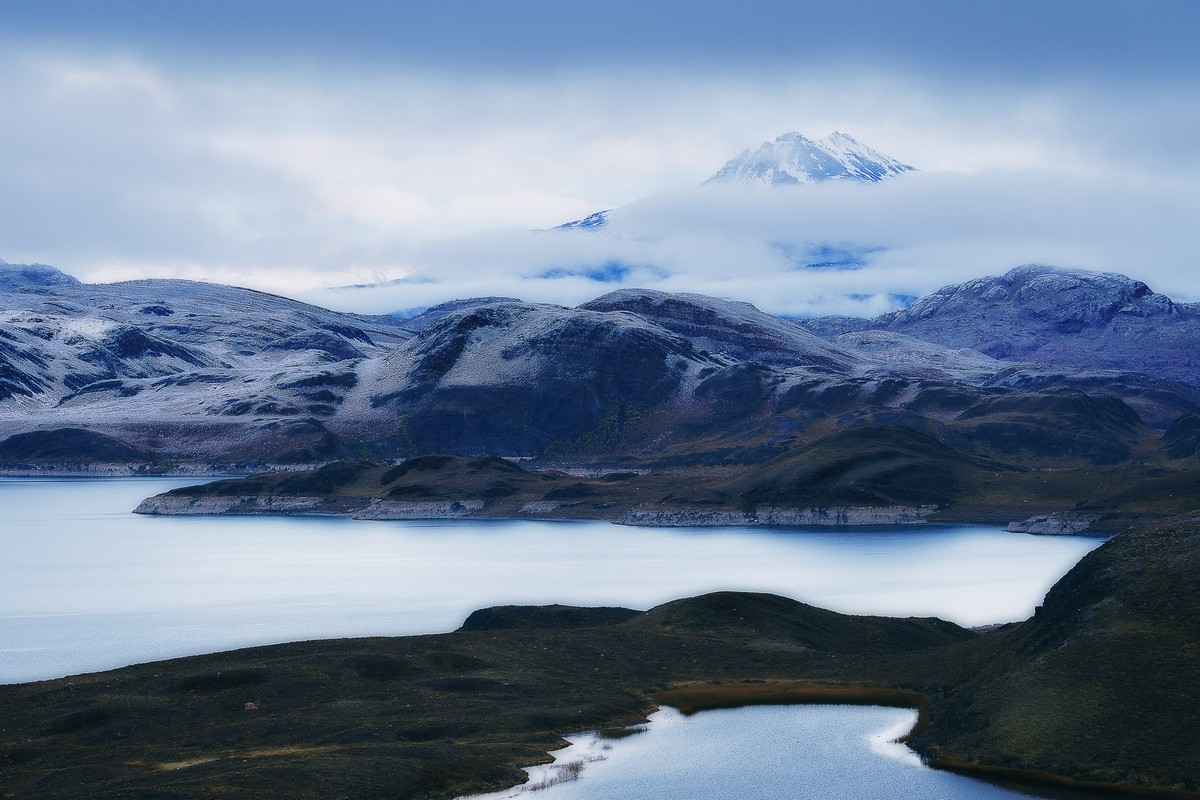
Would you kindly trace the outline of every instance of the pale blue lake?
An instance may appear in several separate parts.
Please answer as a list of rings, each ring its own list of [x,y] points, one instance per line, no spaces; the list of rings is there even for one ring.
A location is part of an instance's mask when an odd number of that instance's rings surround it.
[[[0,682],[21,682],[250,645],[320,638],[441,632],[455,629],[471,610],[498,603],[556,603],[648,607],[668,600],[720,589],[768,591],[847,613],[938,616],[969,626],[1027,618],[1051,584],[1101,540],[1082,537],[1034,537],[978,526],[913,526],[890,529],[665,529],[622,527],[605,523],[497,522],[363,522],[335,518],[255,517],[143,517],[129,513],[142,498],[196,479],[0,480]]]
[[[727,800],[1013,800],[1027,795],[924,766],[916,754],[893,740],[909,731],[916,720],[916,711],[890,708],[834,706],[772,706],[707,711],[687,717],[668,707],[652,715],[645,731],[613,742],[588,733],[570,737],[571,746],[555,752],[555,764],[529,768],[530,778],[525,785],[501,792],[473,796],[472,800],[503,800],[527,797],[547,800]]]

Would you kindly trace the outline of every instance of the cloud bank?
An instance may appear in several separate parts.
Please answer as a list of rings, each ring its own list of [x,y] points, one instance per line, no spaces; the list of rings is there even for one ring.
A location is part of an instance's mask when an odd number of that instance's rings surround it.
[[[373,310],[413,308],[465,295],[500,294],[575,303],[616,285],[646,285],[749,299],[781,314],[880,309],[943,283],[1032,261],[1129,272],[1181,297],[1200,298],[1193,262],[1194,186],[1200,175],[1200,106],[1186,101],[1200,77],[1200,61],[1190,40],[1200,9],[1192,2],[1011,2],[994,4],[858,2],[815,4],[762,0],[697,7],[672,1],[575,5],[526,0],[388,3],[298,1],[284,17],[273,2],[215,0],[205,5],[49,0],[0,8],[0,104],[11,112],[0,136],[0,256],[12,262],[49,262],[89,282],[164,276],[222,281]],[[691,190],[732,156],[790,129],[818,137],[840,129],[924,172],[870,192],[727,196]],[[535,232],[607,207],[621,209],[601,234]],[[385,291],[320,293],[327,286],[399,280]],[[847,259],[860,262],[850,271],[797,266]]]
[[[1193,278],[1200,233],[1189,221],[1200,217],[1200,197],[1186,184],[1025,172],[996,172],[977,175],[913,174],[880,185],[811,185],[773,188],[710,186],[652,196],[613,211],[605,227],[591,230],[510,231],[424,243],[398,256],[415,267],[402,281],[368,290],[345,289],[311,295],[327,304],[380,311],[420,308],[451,297],[502,295],[573,305],[620,286],[638,286],[745,299],[772,313],[799,316],[832,313],[871,315],[894,309],[907,297],[1028,262],[1133,274],[1181,300],[1200,300]]]

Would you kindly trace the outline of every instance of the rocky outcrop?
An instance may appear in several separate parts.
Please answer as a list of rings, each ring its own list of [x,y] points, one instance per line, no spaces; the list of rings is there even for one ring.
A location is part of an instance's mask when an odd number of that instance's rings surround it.
[[[741,526],[753,524],[751,516],[745,512],[735,511],[694,511],[652,506],[640,506],[626,512],[616,520],[617,524],[636,526],[663,527]]]
[[[750,512],[730,511],[688,511],[650,506],[643,506],[632,509],[616,520],[618,524],[638,526],[677,527],[766,525],[785,526],[838,526],[899,525],[925,522],[928,517],[937,511],[937,505],[921,506],[839,506],[824,508],[763,507]]]
[[[317,497],[275,496],[260,495],[210,496],[196,496],[161,494],[143,500],[133,512],[137,514],[154,515],[219,515],[260,514],[318,514],[328,504],[327,498]]]
[[[556,500],[539,500],[527,502],[518,510],[520,514],[532,515],[553,514],[561,509],[564,505],[564,501]]]
[[[1074,512],[1063,512],[1031,517],[1021,521],[1010,522],[1005,531],[1012,532],[1051,535],[1072,535],[1087,531],[1102,515],[1094,513]]]
[[[363,507],[355,503],[348,504],[321,497],[276,496],[258,495],[226,496],[204,496],[200,497],[164,494],[148,498],[139,504],[133,513],[149,515],[342,515],[361,520],[396,520],[455,519],[470,516],[482,510],[485,502],[471,499],[458,501],[442,500],[414,501],[376,500]]]
[[[436,500],[414,501],[380,500],[373,501],[366,507],[351,513],[351,518],[363,520],[408,520],[431,519],[453,519],[466,517],[481,511],[485,505],[484,501],[475,499],[463,500]]]
[[[769,525],[822,526],[901,525],[922,523],[939,509],[934,505],[916,506],[845,506],[825,508],[799,508],[765,507],[757,509],[756,523]]]

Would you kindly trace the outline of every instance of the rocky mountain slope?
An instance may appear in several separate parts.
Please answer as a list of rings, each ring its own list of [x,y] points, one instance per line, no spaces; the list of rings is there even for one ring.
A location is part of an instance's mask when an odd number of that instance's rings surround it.
[[[0,346],[0,431],[3,435],[72,428],[113,436],[168,460],[203,461],[260,452],[286,457],[290,449],[302,461],[324,460],[339,453],[321,420],[336,416],[345,394],[358,380],[351,366],[382,356],[413,335],[389,318],[340,314],[265,293],[231,287],[174,280],[143,281],[106,285],[83,285],[53,269],[6,265],[0,273]],[[37,437],[0,444],[6,463],[63,463],[38,453]],[[84,446],[77,463],[88,464],[90,452]]]
[[[1024,265],[1001,275],[949,286],[918,300],[907,308],[869,320],[846,318],[822,318],[799,323],[806,329],[833,340],[851,331],[891,331],[952,348],[970,348],[996,358],[1025,363],[1033,362],[1079,369],[1097,369],[1148,373],[1200,386],[1200,304],[1177,303],[1151,290],[1145,283],[1122,275],[1071,270],[1039,265]]]

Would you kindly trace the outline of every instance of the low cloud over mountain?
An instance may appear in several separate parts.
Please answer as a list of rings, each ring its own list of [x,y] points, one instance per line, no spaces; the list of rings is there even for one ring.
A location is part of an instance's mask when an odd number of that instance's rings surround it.
[[[644,287],[746,300],[773,314],[805,317],[838,314],[873,316],[894,310],[945,285],[1005,271],[1016,263],[1051,263],[1106,272],[1131,272],[1180,300],[1200,300],[1192,276],[1200,234],[1191,221],[1200,217],[1200,199],[1188,183],[1149,184],[1134,174],[1088,177],[1060,172],[996,172],[968,175],[921,171],[874,183],[844,180],[778,186],[716,183],[653,195],[609,211],[589,225],[538,231],[519,230],[426,242],[404,250],[403,261],[411,267],[406,277],[366,289],[313,292],[304,297],[335,308],[386,312],[427,307],[454,298],[501,295],[574,305],[613,287]]]

